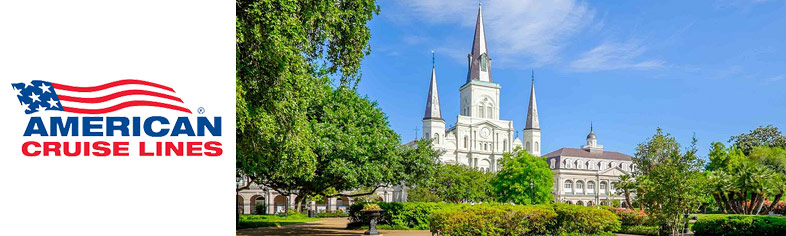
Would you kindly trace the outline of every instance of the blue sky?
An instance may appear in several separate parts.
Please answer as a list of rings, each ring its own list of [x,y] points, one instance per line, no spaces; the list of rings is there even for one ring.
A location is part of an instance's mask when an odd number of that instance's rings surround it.
[[[700,155],[706,156],[711,141],[726,142],[730,137],[767,124],[786,130],[786,1],[588,1],[488,0],[483,2],[483,12],[494,81],[502,85],[500,118],[514,121],[515,130],[523,130],[530,83],[530,70],[535,69],[537,99],[542,132],[542,149],[547,152],[563,147],[577,147],[583,144],[592,121],[600,144],[607,149],[634,155],[636,145],[645,141],[659,126],[687,146],[694,132],[699,141]],[[449,126],[455,123],[459,105],[458,88],[465,82],[467,70],[466,55],[470,52],[478,1],[406,0],[402,1],[380,1],[381,12],[370,24],[372,53],[364,59],[359,92],[376,101],[389,118],[391,127],[402,136],[402,143],[414,139],[416,126],[420,130],[431,70],[431,49],[436,51],[436,71],[443,117]]]

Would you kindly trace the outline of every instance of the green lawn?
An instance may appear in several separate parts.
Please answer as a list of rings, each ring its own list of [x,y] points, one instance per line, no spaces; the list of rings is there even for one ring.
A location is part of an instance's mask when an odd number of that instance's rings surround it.
[[[290,214],[289,216],[267,215],[240,215],[240,228],[266,227],[287,225],[299,223],[311,222],[320,220],[320,218],[310,218],[303,214]]]

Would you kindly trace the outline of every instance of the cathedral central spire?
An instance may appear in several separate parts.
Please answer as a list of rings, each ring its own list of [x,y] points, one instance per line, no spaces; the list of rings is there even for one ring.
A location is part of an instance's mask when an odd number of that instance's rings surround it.
[[[491,77],[490,67],[491,60],[488,55],[487,44],[482,14],[482,6],[479,4],[476,24],[471,52],[468,56],[469,71],[467,77],[467,83],[476,80],[488,82],[492,82]]]

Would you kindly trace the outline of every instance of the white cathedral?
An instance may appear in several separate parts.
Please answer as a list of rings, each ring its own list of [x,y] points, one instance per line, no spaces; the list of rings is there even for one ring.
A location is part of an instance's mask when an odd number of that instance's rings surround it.
[[[436,69],[433,65],[422,125],[424,138],[432,139],[434,147],[444,151],[440,159],[442,163],[467,165],[482,171],[495,172],[501,168],[500,163],[503,153],[511,152],[517,147],[521,147],[531,155],[545,158],[554,174],[554,191],[555,201],[584,205],[594,205],[598,204],[611,205],[614,200],[622,202],[623,197],[615,193],[614,185],[619,181],[619,176],[630,173],[635,167],[630,156],[618,152],[604,151],[602,145],[598,145],[596,136],[592,128],[586,139],[586,144],[576,148],[562,148],[545,155],[541,155],[541,131],[539,123],[533,75],[525,126],[522,139],[514,137],[515,131],[513,121],[500,119],[500,85],[492,80],[491,65],[492,61],[488,53],[481,6],[479,6],[471,52],[468,56],[468,70],[465,84],[460,87],[460,111],[457,117],[455,126],[448,129],[442,115],[437,86]]]

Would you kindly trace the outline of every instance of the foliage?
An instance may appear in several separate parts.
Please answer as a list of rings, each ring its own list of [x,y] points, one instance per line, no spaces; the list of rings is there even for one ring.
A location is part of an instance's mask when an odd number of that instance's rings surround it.
[[[363,205],[363,209],[360,211],[381,211],[381,209],[379,205],[378,204],[368,203],[370,204],[365,204]]]
[[[299,223],[310,222],[319,220],[319,218],[310,218],[304,214],[289,214],[288,216],[270,215],[240,215],[239,220],[239,228],[269,227],[276,227],[286,225]]]
[[[642,226],[644,225],[629,226],[623,225],[620,230],[614,233],[631,234],[640,235],[655,236],[659,235],[659,231],[658,226]]]
[[[741,150],[734,146],[727,148],[722,144],[714,142],[710,154],[710,162],[706,168],[713,171],[708,176],[709,183],[708,188],[718,207],[725,213],[742,214],[766,214],[776,206],[783,194],[784,189],[786,189],[786,149],[774,147],[756,147],[750,151],[748,155],[744,154]],[[764,204],[771,196],[775,196],[775,200],[768,204]]]
[[[493,201],[491,192],[490,181],[494,175],[480,171],[466,165],[458,165],[446,164],[439,167],[437,172],[433,177],[423,184],[413,187],[408,193],[408,200],[414,202],[450,202],[454,203],[465,202],[486,202]]]
[[[348,213],[347,213],[343,211],[327,211],[323,212],[319,212],[318,214],[318,217],[322,218],[335,217],[348,217]]]
[[[771,125],[768,125],[763,127],[761,126],[753,130],[748,133],[744,133],[736,136],[732,136],[728,141],[732,143],[734,147],[742,151],[746,155],[753,151],[754,148],[762,146],[771,147],[777,147],[786,148],[786,136],[782,135],[778,128]]]
[[[692,227],[693,232],[698,236],[716,236],[737,235],[744,236],[748,235],[753,236],[769,236],[782,235],[786,230],[786,217],[779,217],[752,215],[705,215],[698,218]]]
[[[378,225],[388,225],[400,228],[417,229],[428,229],[429,225],[429,218],[432,212],[438,209],[445,209],[457,206],[457,204],[441,203],[409,202],[394,202],[388,203],[382,202],[378,202],[379,207],[382,209],[381,216],[378,220]],[[362,211],[363,206],[370,203],[356,203],[349,207],[349,214],[350,222],[348,228],[355,228],[369,224],[370,220]]]
[[[617,215],[619,218],[623,226],[632,226],[649,225],[652,223],[649,218],[649,217],[643,210],[639,210],[627,208],[621,208],[606,206],[600,206],[600,207],[609,211]]]
[[[443,235],[544,235],[548,234],[555,235],[588,235],[608,233],[619,229],[619,222],[614,214],[601,209],[565,204],[527,206],[491,203],[493,204],[462,205],[454,208],[443,209],[433,212],[431,219],[431,232]]]
[[[558,216],[557,221],[561,232],[577,232],[590,234],[604,231],[607,232],[613,232],[619,230],[621,224],[616,215],[606,210],[591,207],[587,207],[576,205],[560,203],[554,204],[554,208]]]
[[[255,206],[255,210],[256,214],[264,214],[266,212],[266,208],[265,204],[256,204]]]
[[[510,153],[505,153],[501,164],[502,168],[496,175],[491,184],[499,202],[511,202],[517,204],[538,204],[549,203],[554,199],[552,195],[553,178],[553,174],[546,161],[542,158],[532,156],[528,152],[518,149],[513,152],[516,155],[512,157]]]
[[[644,143],[638,145],[634,161],[640,168],[636,177],[638,198],[640,202],[658,225],[670,230],[671,234],[678,235],[680,226],[685,224],[686,219],[681,215],[697,210],[701,203],[705,188],[706,181],[701,171],[704,162],[696,156],[695,139],[685,152],[681,152],[680,146],[670,134],[664,134],[661,129],[657,129],[656,133]]]
[[[619,181],[615,186],[618,193],[622,193],[625,198],[626,203],[626,207],[633,208],[633,206],[631,200],[631,193],[635,193],[638,186],[637,182],[635,180],[631,175],[627,174],[620,176],[620,180]]]

